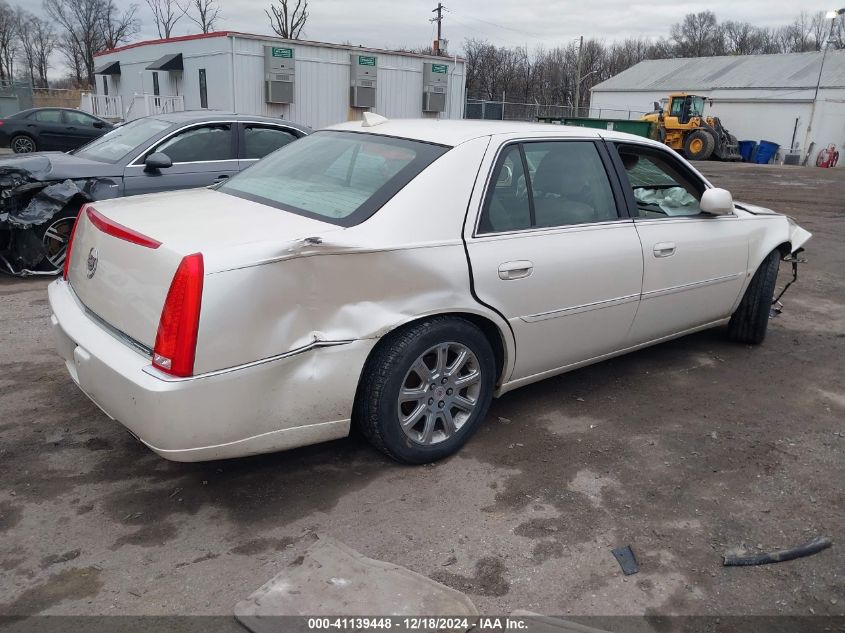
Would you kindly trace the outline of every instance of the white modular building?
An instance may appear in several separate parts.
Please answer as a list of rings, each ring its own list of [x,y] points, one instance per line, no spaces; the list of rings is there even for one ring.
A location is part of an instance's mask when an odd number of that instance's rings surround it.
[[[209,109],[279,117],[316,128],[358,118],[367,110],[392,118],[462,118],[465,89],[465,63],[462,58],[425,55],[347,45],[338,45],[226,31],[134,43],[98,54],[95,58],[96,92],[83,96],[83,109],[108,118],[129,120],[151,114],[176,110]]]
[[[814,164],[819,152],[833,145],[838,152],[845,144],[845,50],[831,50],[824,52],[650,60],[644,61],[597,85],[591,91],[590,117],[599,118],[637,118],[652,110],[653,101],[665,103],[668,93],[679,92],[702,95],[708,99],[705,114],[718,116],[726,128],[740,140],[769,141],[780,145],[779,160],[790,154],[803,158],[809,152],[808,164]]]

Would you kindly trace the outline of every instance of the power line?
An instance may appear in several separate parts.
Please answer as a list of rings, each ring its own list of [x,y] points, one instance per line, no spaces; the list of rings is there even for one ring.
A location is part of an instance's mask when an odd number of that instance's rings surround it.
[[[519,33],[521,34],[539,38],[544,38],[545,36],[532,32],[512,27],[507,26],[466,14],[459,14],[464,17],[496,27],[502,29]],[[443,8],[448,12],[456,15],[456,12],[445,7]]]

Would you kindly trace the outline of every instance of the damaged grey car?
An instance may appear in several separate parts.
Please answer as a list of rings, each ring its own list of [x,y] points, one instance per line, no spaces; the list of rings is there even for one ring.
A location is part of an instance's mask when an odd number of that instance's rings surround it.
[[[140,194],[208,186],[222,182],[279,148],[311,132],[308,127],[273,118],[202,111],[164,114],[134,120],[69,153],[45,152],[0,158],[0,270],[14,275],[55,274],[63,268],[67,242],[80,208],[87,202]]]

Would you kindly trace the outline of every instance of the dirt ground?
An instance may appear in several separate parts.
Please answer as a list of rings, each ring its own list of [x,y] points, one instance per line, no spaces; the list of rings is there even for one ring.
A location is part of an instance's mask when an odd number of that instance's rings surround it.
[[[390,462],[356,437],[276,455],[202,464],[174,464],[155,456],[99,411],[73,384],[51,346],[45,279],[0,279],[0,614],[224,614],[291,561],[310,532],[329,535],[368,556],[400,564],[467,593],[482,613],[507,613],[516,608],[558,615],[845,614],[845,458],[845,171],[710,163],[699,166],[716,184],[731,189],[736,198],[787,212],[813,233],[800,283],[786,294],[784,314],[773,321],[765,344],[755,348],[728,343],[722,329],[701,333],[526,387],[495,401],[484,426],[459,455],[430,467],[406,467]],[[769,549],[794,546],[815,535],[832,536],[834,547],[809,558],[757,568],[723,568],[721,554],[734,546]],[[641,572],[625,578],[609,550],[629,543],[638,556]],[[788,275],[782,265],[779,288]]]

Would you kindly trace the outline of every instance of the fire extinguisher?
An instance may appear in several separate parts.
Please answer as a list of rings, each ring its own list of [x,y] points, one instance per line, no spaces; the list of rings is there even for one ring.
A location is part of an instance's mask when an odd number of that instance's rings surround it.
[[[839,153],[836,149],[833,143],[826,148],[820,151],[816,160],[816,165],[819,167],[828,168],[835,167],[838,162],[839,157]]]

